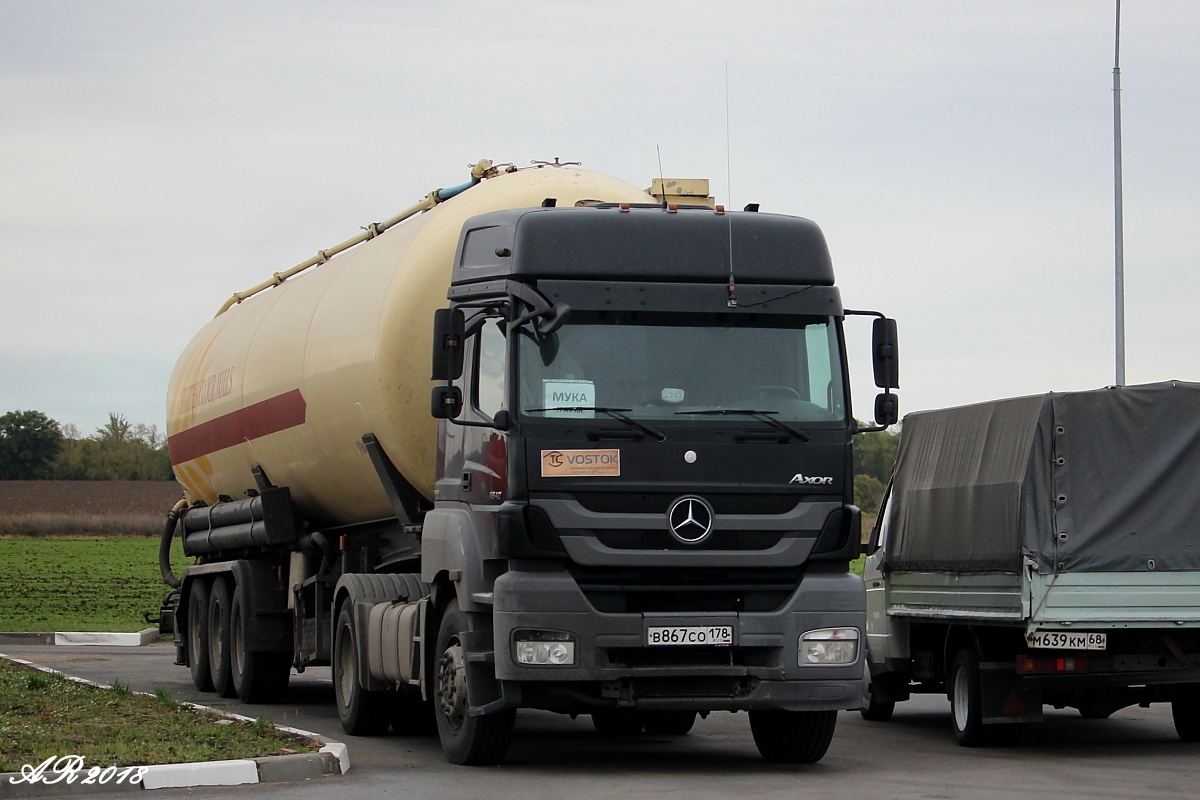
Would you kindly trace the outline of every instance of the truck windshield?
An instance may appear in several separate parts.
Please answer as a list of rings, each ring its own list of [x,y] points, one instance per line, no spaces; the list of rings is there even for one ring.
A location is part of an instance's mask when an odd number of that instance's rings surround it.
[[[572,312],[569,322],[550,336],[539,335],[531,326],[522,326],[519,333],[518,362],[521,413],[530,417],[556,419],[597,418],[596,408],[616,410],[631,418],[697,422],[728,421],[732,416],[697,413],[725,410],[755,411],[785,422],[840,422],[846,418],[838,332],[830,317],[781,317],[774,315],[677,314],[642,312]]]

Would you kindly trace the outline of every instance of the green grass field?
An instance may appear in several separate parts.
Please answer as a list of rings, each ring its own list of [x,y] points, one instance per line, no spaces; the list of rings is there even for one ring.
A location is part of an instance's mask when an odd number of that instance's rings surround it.
[[[164,690],[157,690],[154,697],[132,694],[126,685],[104,690],[71,682],[57,675],[43,673],[0,659],[0,772],[20,770],[24,764],[36,765],[48,758],[74,754],[84,757],[87,767],[125,766],[280,755],[317,750],[320,744],[276,730],[263,720],[236,722],[181,706]]]
[[[155,616],[161,600],[169,588],[161,581],[158,564],[158,539],[153,537],[121,538],[40,538],[6,537],[0,540],[0,631],[134,631],[147,627],[141,612],[150,611]],[[172,558],[175,573],[180,574],[188,561],[176,539]]]

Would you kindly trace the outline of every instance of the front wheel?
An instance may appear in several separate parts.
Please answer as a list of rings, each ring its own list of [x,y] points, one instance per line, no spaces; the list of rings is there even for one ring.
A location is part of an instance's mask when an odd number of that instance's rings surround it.
[[[774,763],[815,763],[825,755],[832,740],[837,720],[837,711],[764,711],[749,711],[750,725],[754,741],[761,755],[766,761]]]
[[[478,716],[469,716],[468,681],[463,633],[468,630],[467,618],[459,609],[456,601],[451,599],[442,617],[437,636],[434,671],[436,689],[434,699],[438,732],[443,750],[449,762],[462,765],[494,765],[503,761],[511,743],[515,719],[515,708]]]
[[[1177,734],[1182,741],[1191,742],[1200,741],[1200,694],[1194,694],[1189,696],[1178,698],[1172,701],[1172,715]]]
[[[873,684],[868,689],[867,695],[860,709],[860,714],[864,720],[880,722],[885,722],[890,720],[894,712],[896,705],[895,701],[885,701],[879,700]]]

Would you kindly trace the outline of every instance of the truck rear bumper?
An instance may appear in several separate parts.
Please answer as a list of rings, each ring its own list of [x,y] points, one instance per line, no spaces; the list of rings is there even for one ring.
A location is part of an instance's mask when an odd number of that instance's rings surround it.
[[[602,613],[593,608],[569,573],[509,571],[495,581],[493,606],[495,678],[523,685],[523,704],[547,706],[572,703],[583,706],[713,710],[779,709],[784,710],[833,710],[859,707],[864,690],[865,608],[862,581],[850,574],[810,574],[781,608],[767,612],[681,613]],[[858,650],[854,662],[842,665],[798,666],[798,639],[804,632],[824,628],[851,628],[859,631]],[[516,663],[514,643],[522,630],[563,632],[573,637],[573,663],[559,666],[535,666]],[[647,646],[647,629],[652,626],[710,626],[727,625],[733,628],[733,646]]]

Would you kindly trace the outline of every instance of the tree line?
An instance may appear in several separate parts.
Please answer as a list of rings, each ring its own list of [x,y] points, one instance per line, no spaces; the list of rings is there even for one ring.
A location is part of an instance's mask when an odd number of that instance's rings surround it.
[[[122,414],[110,413],[108,422],[89,436],[83,436],[74,424],[62,425],[41,411],[10,411],[0,416],[0,480],[169,480],[173,478],[165,436],[159,433],[156,426],[130,423]]]
[[[895,462],[899,443],[899,432],[887,431],[859,434],[853,438],[854,492],[855,504],[866,514],[875,514],[881,502]],[[865,428],[869,423],[860,423]]]

